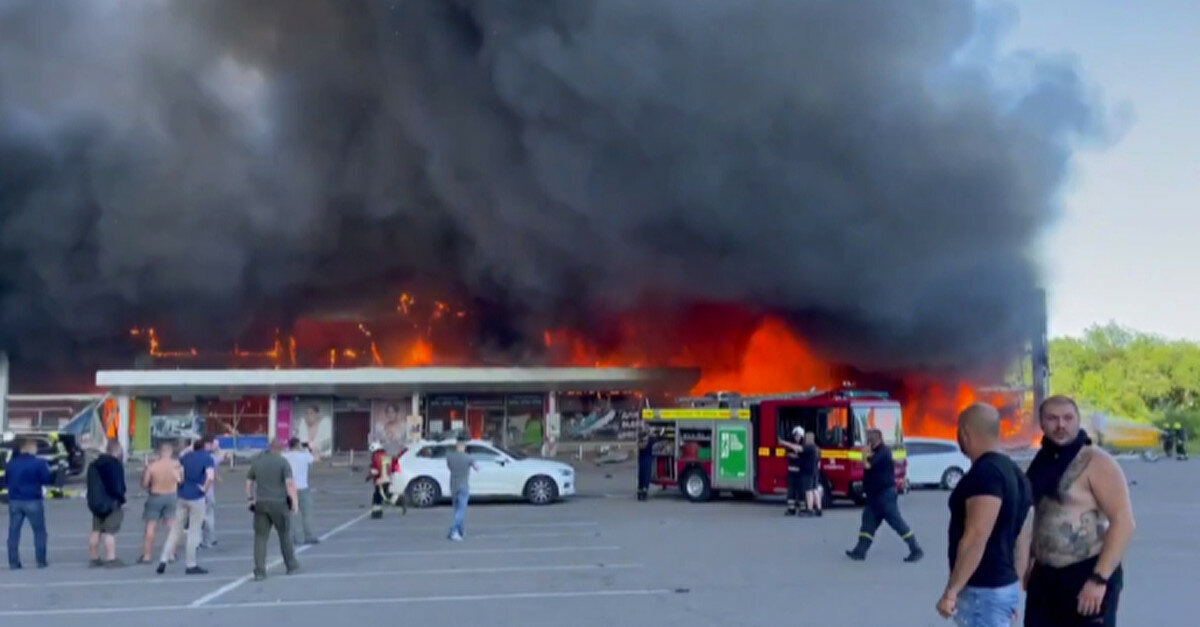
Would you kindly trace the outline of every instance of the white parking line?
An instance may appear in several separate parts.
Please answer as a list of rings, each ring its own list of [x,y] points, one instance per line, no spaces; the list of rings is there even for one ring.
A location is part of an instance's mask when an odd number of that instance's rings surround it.
[[[0,617],[82,615],[93,614],[123,614],[157,612],[172,612],[182,610],[227,610],[318,606],[371,605],[391,605],[458,602],[490,602],[569,598],[651,596],[673,594],[673,589],[630,589],[516,593],[505,593],[470,595],[452,595],[409,597],[384,597],[349,599],[250,602],[203,605],[174,605],[114,607],[0,611]]]
[[[413,569],[371,570],[366,571],[302,573],[289,577],[293,579],[323,579],[354,578],[364,576],[412,575],[424,575],[429,576],[467,574],[492,574],[526,572],[548,572],[602,570],[625,570],[642,568],[645,564],[635,563],[593,564],[525,566],[510,566],[463,568]],[[169,578],[157,577],[136,579],[64,581],[0,583],[0,589],[32,589],[136,585],[197,584],[196,578]],[[237,580],[233,577],[220,577],[216,580]],[[210,583],[214,579],[204,579]]]
[[[497,524],[473,524],[470,528],[486,530],[590,527],[595,527],[599,525],[595,522],[577,521],[562,522]],[[448,525],[408,525],[402,522],[399,526],[383,526],[360,529],[355,535],[361,536],[372,533],[386,534],[390,536],[408,531],[435,531],[447,529]],[[218,537],[231,536],[253,536],[253,531],[249,529],[236,529],[230,530],[223,528],[218,533]],[[51,543],[58,539],[86,539],[90,535],[85,533],[67,533],[61,534],[49,533]],[[126,537],[140,537],[143,526],[139,524],[136,530],[118,535],[118,541]],[[22,548],[32,549],[32,541],[22,537]],[[165,532],[160,530],[158,534],[165,537]]]
[[[217,598],[236,589],[247,582],[253,577],[253,573],[240,578],[192,602],[188,607],[200,607]],[[346,529],[367,517],[371,513],[367,511],[318,537],[322,542]],[[283,558],[279,557],[266,564],[266,569],[271,570],[283,563]],[[315,545],[304,545],[295,550],[297,556]],[[245,559],[244,556],[237,559]]]

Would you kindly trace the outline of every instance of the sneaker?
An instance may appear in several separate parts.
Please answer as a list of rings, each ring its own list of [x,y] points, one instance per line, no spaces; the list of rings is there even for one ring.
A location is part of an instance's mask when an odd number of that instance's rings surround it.
[[[151,562],[151,558],[147,556],[139,556],[139,557],[136,562],[138,564],[148,564]]]
[[[47,562],[41,562],[37,564],[37,568],[40,569],[44,569],[49,567],[47,566],[49,566]]]
[[[89,560],[89,568],[98,568],[104,566],[104,562],[97,558]]]
[[[189,567],[185,570],[185,574],[190,575],[201,575],[208,574],[208,571],[198,566]]]
[[[815,516],[818,517],[822,517],[823,515],[823,510],[819,509],[817,510],[815,510]]]
[[[266,573],[256,572],[253,575],[253,580],[256,581],[262,581],[266,579]]]
[[[123,561],[118,558],[113,558],[115,559],[104,562],[104,567],[109,569],[116,568],[121,568],[127,565]]]
[[[463,540],[463,536],[461,534],[457,533],[453,533],[448,537],[452,541],[461,541]]]
[[[301,569],[299,565],[298,565],[293,568],[288,568],[286,571],[286,575],[293,575],[299,573]]]
[[[165,562],[159,562],[159,563],[156,569],[156,573],[160,575],[164,573],[166,569],[167,563]]]

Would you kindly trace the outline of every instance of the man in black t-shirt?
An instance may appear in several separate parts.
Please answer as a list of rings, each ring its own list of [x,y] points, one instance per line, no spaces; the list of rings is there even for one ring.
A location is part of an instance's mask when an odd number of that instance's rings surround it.
[[[1005,627],[1011,625],[1019,607],[1020,585],[1019,573],[1024,572],[1028,564],[1031,530],[1032,491],[1028,480],[1018,466],[1007,456],[999,452],[1000,415],[993,406],[977,402],[959,414],[957,438],[961,449],[972,461],[971,469],[960,481],[950,496],[949,551],[950,576],[944,592],[937,605],[938,613],[946,618],[953,617],[960,626]]]

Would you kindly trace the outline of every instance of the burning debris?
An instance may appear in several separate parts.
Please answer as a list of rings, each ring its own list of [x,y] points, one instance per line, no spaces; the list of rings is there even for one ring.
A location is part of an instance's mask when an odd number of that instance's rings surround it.
[[[928,370],[969,373],[1012,358],[1030,333],[1028,304],[1038,273],[1027,248],[1056,215],[1056,202],[1076,141],[1103,133],[1105,117],[1072,64],[1034,54],[1001,56],[996,45],[1004,16],[953,0],[912,3],[685,0],[366,0],[95,2],[11,0],[0,4],[0,337],[21,375],[131,364],[143,345],[131,349],[127,329],[147,321],[185,344],[180,358],[235,346],[244,360],[423,365],[441,360],[521,363],[530,360],[644,363],[655,360],[726,363],[725,374],[705,371],[706,386],[734,387],[749,377],[819,383],[841,379],[823,363],[851,364],[867,372]],[[434,293],[447,293],[437,324],[397,335],[364,315],[347,325],[354,345],[318,339],[326,311],[414,310]],[[167,351],[152,330],[149,345]]]

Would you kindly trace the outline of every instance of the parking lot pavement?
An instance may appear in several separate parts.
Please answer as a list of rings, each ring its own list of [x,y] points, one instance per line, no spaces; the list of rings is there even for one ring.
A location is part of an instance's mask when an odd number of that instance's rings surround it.
[[[642,504],[627,498],[580,498],[542,508],[519,504],[472,504],[467,520],[467,540],[457,543],[446,541],[449,507],[410,511],[407,517],[390,508],[382,521],[368,519],[362,478],[326,470],[314,476],[318,488],[316,521],[323,543],[300,548],[301,573],[284,576],[274,536],[269,544],[271,568],[267,581],[251,581],[251,535],[239,478],[225,480],[218,496],[218,547],[199,554],[208,576],[185,576],[179,563],[158,577],[148,565],[109,570],[86,568],[87,515],[82,501],[50,501],[51,569],[0,572],[0,620],[27,618],[58,625],[92,624],[98,616],[116,616],[125,625],[211,625],[214,619],[239,623],[286,620],[291,625],[369,624],[395,619],[411,624],[570,625],[767,625],[820,623],[830,625],[947,625],[932,610],[946,577],[946,492],[916,492],[902,499],[902,507],[929,556],[919,564],[904,564],[905,545],[884,527],[866,563],[850,563],[841,552],[854,541],[860,510],[839,506],[821,519],[784,518],[780,503],[725,500],[691,505],[667,491]],[[1183,589],[1200,551],[1191,528],[1199,513],[1200,464],[1127,462],[1140,529],[1126,561],[1128,582],[1120,611],[1124,624],[1197,625]],[[621,468],[594,474],[588,495],[619,497],[632,478]],[[140,540],[140,501],[133,502],[119,540],[121,557],[132,563]],[[33,561],[28,528],[22,543],[27,566]]]

